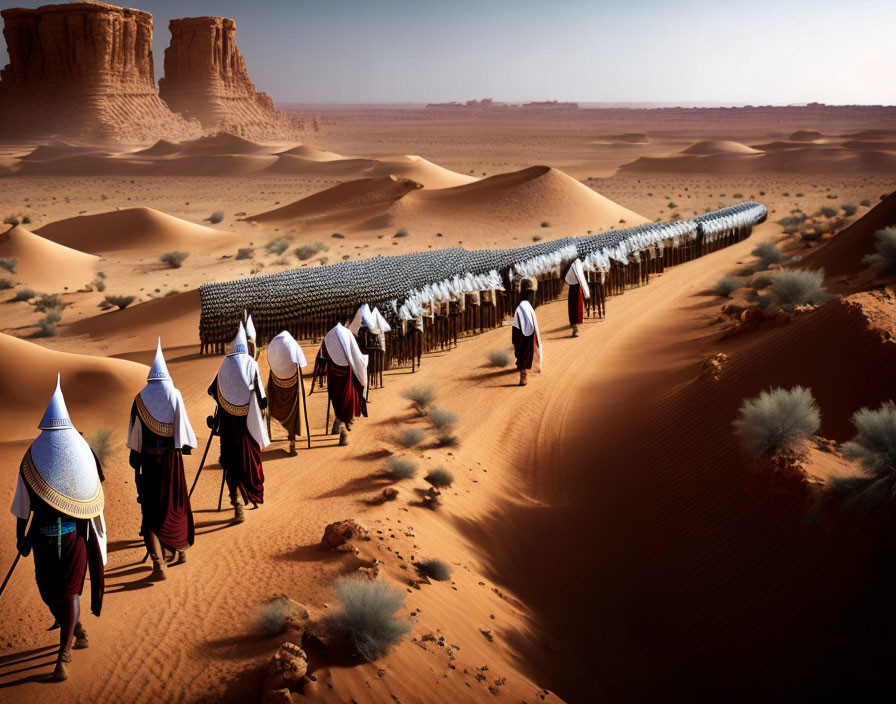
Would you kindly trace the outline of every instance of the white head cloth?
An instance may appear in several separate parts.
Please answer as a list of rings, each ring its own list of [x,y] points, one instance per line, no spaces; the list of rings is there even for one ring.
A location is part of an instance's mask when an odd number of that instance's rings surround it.
[[[335,364],[342,366],[350,366],[355,377],[362,383],[364,393],[366,397],[368,381],[367,377],[368,355],[362,354],[355,338],[348,328],[344,327],[340,322],[328,332],[324,339],[324,343],[328,357]]]
[[[288,331],[283,331],[271,340],[267,347],[267,355],[268,363],[275,376],[281,379],[289,379],[297,373],[298,369],[308,364],[301,347]]]
[[[231,351],[222,361],[217,378],[217,390],[227,403],[236,406],[244,406],[248,404],[247,428],[262,450],[271,443],[270,442],[258,402],[258,396],[265,397],[264,387],[259,380],[260,373],[257,362],[248,354],[244,328],[241,323]]]
[[[195,448],[198,443],[193,429],[190,423],[181,393],[174,385],[165,361],[159,337],[155,359],[148,375],[146,386],[139,393],[140,400],[148,413],[159,423],[173,425],[174,439],[174,447],[178,449],[188,446]],[[133,422],[129,428],[127,447],[137,452],[142,451],[142,424]]]
[[[245,325],[245,329],[246,337],[252,341],[256,341],[257,337],[256,330],[254,324],[252,320],[251,314],[247,314],[247,317]]]
[[[590,292],[582,261],[577,258],[573,261],[564,279],[566,283],[571,285],[580,284],[582,292],[584,298],[590,298]]]
[[[514,314],[513,327],[519,328],[524,336],[530,336],[535,333],[536,339],[536,344],[539,361],[539,369],[543,369],[543,348],[536,314],[530,302],[525,300],[520,302]]]
[[[368,304],[364,303],[357,311],[352,321],[347,328],[356,336],[362,324],[375,333],[376,323]]]

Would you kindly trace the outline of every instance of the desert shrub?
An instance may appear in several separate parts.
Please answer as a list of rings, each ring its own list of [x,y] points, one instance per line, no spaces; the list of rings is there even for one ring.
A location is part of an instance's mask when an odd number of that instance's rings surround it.
[[[296,257],[303,261],[309,259],[320,252],[327,251],[328,247],[320,242],[313,242],[301,245],[293,250]]]
[[[135,300],[137,296],[129,295],[105,295],[105,302],[110,306],[116,307],[120,310],[123,310]]]
[[[742,193],[734,193],[733,195],[732,193],[732,198],[742,199],[744,197]]]
[[[428,418],[432,426],[437,430],[442,431],[449,430],[457,421],[457,416],[453,413],[444,409],[432,408],[428,414]]]
[[[861,207],[868,207],[871,205],[871,201],[867,199],[865,199],[860,202]]]
[[[509,366],[513,359],[513,354],[511,350],[505,349],[496,349],[490,351],[486,354],[487,358],[492,366],[502,368]]]
[[[42,294],[32,302],[32,304],[37,312],[47,313],[51,311],[57,311],[62,309],[66,305],[58,294]]]
[[[12,301],[18,302],[23,301],[29,301],[37,295],[37,292],[32,289],[28,288],[23,288],[16,292],[16,293],[12,299]]]
[[[332,232],[331,237],[337,239],[345,239],[345,235],[344,235],[340,233],[333,233]]]
[[[445,488],[451,486],[454,480],[453,474],[450,471],[440,468],[431,471],[423,478],[433,486],[439,488]]]
[[[58,331],[57,326],[61,319],[61,314],[55,310],[51,310],[42,318],[38,322],[38,328],[33,337],[55,337]]]
[[[667,203],[667,209],[673,210],[678,207],[676,203],[672,202]]]
[[[0,290],[8,290],[14,288],[14,282],[10,279],[6,277],[2,277],[4,278],[0,278]]]
[[[287,249],[290,243],[291,239],[286,237],[278,237],[267,242],[264,246],[267,253],[273,255],[280,255]]]
[[[254,254],[254,248],[248,247],[239,248],[235,257],[235,260],[244,260],[253,258]]]
[[[716,292],[721,296],[725,298],[729,298],[733,292],[742,287],[744,283],[744,279],[733,276],[725,276],[717,281],[715,288]]]
[[[542,236],[536,235],[532,237],[532,241],[534,242],[538,242],[542,240],[544,238],[540,237]]]
[[[15,257],[0,257],[0,269],[3,269],[12,274],[16,273],[18,261]]]
[[[223,211],[214,211],[206,220],[212,224],[217,224],[223,221],[225,215]]]
[[[771,285],[774,278],[771,274],[760,274],[755,277],[751,280],[751,285],[753,289],[758,290],[765,289]]]
[[[172,268],[180,268],[185,260],[189,257],[189,252],[174,250],[163,253],[159,258],[160,261],[168,265]]]
[[[762,268],[767,268],[773,264],[778,264],[782,262],[784,258],[782,253],[775,244],[768,242],[762,242],[752,250],[751,254],[757,257]]]
[[[550,223],[547,221],[543,221],[540,223],[540,227],[545,228],[546,228],[550,227]]]
[[[256,627],[258,631],[266,635],[274,635],[283,632],[287,625],[287,617],[289,610],[289,601],[285,598],[274,598],[262,604],[257,607],[257,614]]]
[[[806,219],[805,214],[798,212],[797,213],[783,217],[776,222],[781,226],[783,231],[787,234],[793,234],[799,231],[800,228]]]
[[[417,446],[424,440],[424,434],[421,430],[414,428],[405,428],[399,435],[397,441],[399,445],[407,449]]]
[[[163,295],[166,297],[177,295],[182,292],[176,289],[172,289],[168,291]]]
[[[453,571],[452,567],[442,560],[435,558],[428,558],[415,563],[415,567],[421,576],[439,581],[446,581],[450,578]]]
[[[413,460],[403,457],[391,457],[387,462],[387,467],[384,473],[391,479],[396,480],[407,479],[416,476],[418,469],[417,465]]]
[[[863,260],[865,264],[880,266],[886,272],[896,272],[896,227],[889,227],[875,232],[876,243],[875,241],[876,254],[866,256]]]
[[[850,216],[854,215],[857,211],[857,206],[853,204],[841,204],[841,209],[846,216]]]
[[[411,403],[415,410],[422,415],[424,414],[432,403],[435,396],[432,386],[425,386],[421,385],[408,388],[403,391],[401,395]]]
[[[9,216],[3,219],[3,224],[7,224],[15,227],[19,225],[19,219],[15,216]]]
[[[326,265],[328,263],[329,259],[328,257],[324,256],[325,257],[321,257],[318,261],[318,263],[322,266]]]
[[[105,275],[100,272],[95,279],[91,281],[91,285],[96,291],[101,292],[105,291],[106,287]]]
[[[343,577],[335,580],[335,587],[343,610],[326,617],[324,623],[335,645],[368,661],[373,661],[383,656],[409,632],[410,624],[394,616],[404,603],[404,593],[381,579],[373,582],[355,578]]]
[[[838,211],[836,208],[829,206],[823,206],[818,210],[822,215],[826,217],[831,218],[837,215]]]
[[[734,424],[736,432],[749,452],[758,456],[775,455],[784,452],[796,452],[801,450],[806,440],[817,431],[820,424],[820,414],[810,389],[797,386],[791,389],[776,388],[762,391],[758,397],[745,399],[740,409],[740,415]]]
[[[88,443],[102,465],[114,450],[112,442],[112,429],[105,427],[99,427],[88,439]]]
[[[795,306],[810,305],[821,305],[834,298],[823,286],[824,270],[813,270],[795,269],[781,271],[772,278],[767,303],[785,310],[792,310]]]
[[[406,228],[402,227],[392,236],[395,238],[402,238],[410,236],[408,235],[410,234]]]
[[[28,216],[24,216],[21,221],[23,225],[24,224],[31,224],[32,221],[30,217]]]
[[[858,462],[860,473],[854,476],[838,477],[832,481],[831,488],[844,495],[847,504],[866,509],[876,508],[896,497],[896,405],[892,400],[882,404],[876,411],[864,407],[853,415],[852,421],[858,432],[855,438],[842,446],[843,455]]]

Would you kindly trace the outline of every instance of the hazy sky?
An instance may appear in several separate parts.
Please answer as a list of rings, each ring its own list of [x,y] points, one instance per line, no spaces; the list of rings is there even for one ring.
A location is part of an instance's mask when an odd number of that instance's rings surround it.
[[[237,40],[255,84],[279,102],[426,102],[488,97],[508,101],[556,99],[589,102],[708,102],[775,104],[815,101],[834,103],[896,103],[896,0],[715,0],[631,0],[612,3],[604,0],[279,0],[145,0],[137,6],[154,14],[156,70],[161,74],[163,51],[169,40],[167,21],[177,16],[222,15],[237,20]]]

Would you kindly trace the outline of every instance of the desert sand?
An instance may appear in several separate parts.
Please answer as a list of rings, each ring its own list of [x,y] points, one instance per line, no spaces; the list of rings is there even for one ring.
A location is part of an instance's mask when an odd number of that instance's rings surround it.
[[[32,219],[0,236],[0,255],[19,258],[17,281],[42,293],[59,293],[65,303],[57,336],[34,338],[39,315],[28,302],[2,302],[0,349],[4,352],[0,501],[11,501],[17,470],[59,371],[73,421],[86,436],[111,427],[115,448],[106,466],[106,519],[111,537],[104,614],[85,619],[92,646],[76,655],[69,682],[49,690],[55,637],[25,559],[2,598],[18,605],[21,619],[0,619],[0,686],[19,703],[46,701],[48,694],[84,701],[252,701],[259,696],[264,666],[284,639],[257,631],[258,606],[284,593],[319,618],[335,607],[334,576],[358,571],[359,559],[318,548],[326,524],[352,517],[372,530],[368,553],[382,561],[380,577],[405,588],[411,636],[381,661],[350,666],[311,652],[317,699],[324,702],[629,701],[798,698],[823,692],[838,638],[857,602],[850,586],[876,567],[873,537],[806,521],[803,500],[769,490],[730,430],[742,399],[772,385],[810,385],[822,409],[822,426],[808,464],[822,480],[846,465],[827,442],[849,440],[853,411],[889,399],[896,384],[894,282],[867,276],[860,259],[873,250],[873,232],[894,220],[892,169],[854,169],[854,161],[894,158],[887,122],[844,116],[733,119],[720,129],[716,115],[698,118],[610,117],[501,115],[433,116],[424,109],[305,107],[322,125],[302,142],[258,141],[235,135],[105,146],[16,144],[0,149],[12,175],[2,179],[2,214]],[[308,401],[314,447],[289,458],[282,428],[265,454],[266,503],[239,526],[215,511],[221,476],[215,445],[192,500],[198,535],[186,565],[171,569],[167,583],[149,583],[124,435],[132,397],[142,386],[159,335],[203,449],[213,402],[205,393],[221,359],[198,354],[199,285],[299,266],[449,246],[500,247],[693,215],[749,198],[764,202],[771,213],[750,239],[683,265],[609,300],[606,320],[587,320],[578,339],[569,338],[565,300],[538,308],[546,350],[546,369],[519,389],[514,373],[489,367],[486,353],[511,345],[508,327],[461,339],[457,349],[425,356],[420,371],[390,370],[346,448],[325,434],[326,396],[316,391]],[[842,297],[780,325],[734,335],[713,284],[753,261],[750,252],[760,241],[775,241],[828,272],[827,286]],[[396,441],[401,428],[426,426],[400,394],[417,384],[433,386],[437,405],[458,414],[458,447],[402,450]],[[378,505],[384,462],[392,454],[412,454],[425,470],[444,466],[457,477],[438,512],[421,506],[422,478],[398,482],[398,500]],[[776,221],[796,208],[807,212],[853,204],[856,212],[809,247],[785,236]],[[451,581],[411,587],[412,560],[438,556],[455,568]],[[13,521],[0,521],[0,560],[14,556]],[[99,310],[108,293],[137,296],[125,310]],[[291,249],[317,240],[328,247],[311,260],[298,260]],[[160,253],[176,249],[190,254],[178,270],[158,262]],[[199,467],[199,452],[185,459],[188,483]],[[285,251],[268,253],[266,243],[287,239]],[[311,359],[320,341],[304,340],[305,355]],[[41,280],[51,259],[60,276]],[[105,291],[90,283],[102,271]]]

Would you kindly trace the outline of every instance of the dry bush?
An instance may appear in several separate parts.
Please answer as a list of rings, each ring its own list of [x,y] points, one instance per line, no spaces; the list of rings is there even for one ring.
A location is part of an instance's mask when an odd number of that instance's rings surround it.
[[[421,430],[414,428],[405,428],[399,435],[397,442],[399,445],[407,449],[417,446],[424,440],[424,434]]]
[[[512,362],[514,358],[512,351],[507,349],[497,349],[489,351],[486,355],[492,367],[503,368],[509,366]]]
[[[453,413],[444,409],[434,408],[430,408],[428,415],[428,419],[434,429],[441,431],[450,430],[457,421],[457,416]]]
[[[15,257],[0,257],[0,269],[3,269],[12,274],[16,273],[18,261]]]
[[[53,311],[59,311],[64,308],[66,304],[62,300],[58,294],[42,294],[31,302],[35,310],[42,313],[47,313]]]
[[[391,457],[387,462],[387,468],[385,471],[386,476],[394,480],[399,480],[413,478],[418,473],[418,465],[412,459],[401,457]]]
[[[402,392],[401,396],[408,400],[417,412],[421,415],[425,414],[427,410],[433,402],[435,396],[433,387],[421,385],[408,388]]]
[[[770,290],[764,303],[788,311],[793,310],[796,306],[811,305],[822,305],[835,297],[825,289],[823,284],[824,276],[824,270],[813,270],[795,269],[781,271],[772,278]]]
[[[23,288],[16,292],[16,293],[12,299],[12,301],[17,302],[24,301],[28,301],[38,295],[37,292],[32,289],[28,288]]]
[[[116,307],[120,310],[124,309],[129,305],[136,300],[136,296],[130,295],[106,295],[104,299],[106,304],[112,307]]]
[[[762,242],[752,250],[751,254],[759,259],[760,266],[765,269],[774,264],[778,264],[783,261],[784,256],[775,244],[768,242]]]
[[[185,260],[189,257],[189,252],[174,250],[163,253],[158,259],[172,268],[180,268]]]
[[[266,252],[272,255],[278,255],[283,253],[288,247],[292,239],[288,237],[279,237],[274,239],[273,239],[264,245]]]
[[[896,405],[892,400],[884,403],[876,410],[862,408],[852,416],[852,421],[858,432],[855,438],[841,447],[844,456],[859,462],[859,475],[834,478],[831,483],[831,490],[843,495],[847,505],[866,510],[875,509],[896,498]]]
[[[105,427],[100,427],[88,439],[88,443],[102,465],[106,460],[113,453],[114,449],[112,442],[112,429]]]
[[[453,571],[452,567],[442,560],[435,558],[428,558],[415,563],[415,567],[420,575],[427,578],[439,581],[445,581],[449,580]]]
[[[762,391],[758,397],[745,399],[740,409],[740,415],[734,424],[736,432],[750,453],[759,456],[773,456],[782,453],[796,453],[802,449],[807,439],[817,431],[820,424],[820,414],[810,389],[797,386],[791,389],[776,388]]]
[[[407,229],[403,227],[402,227],[392,236],[395,238],[401,238],[408,237],[409,233]]]
[[[450,487],[454,480],[453,474],[449,471],[441,468],[439,468],[429,472],[424,478],[428,483],[437,488],[443,488]]]
[[[34,333],[34,337],[53,337],[57,335],[58,331],[58,324],[61,319],[61,314],[56,310],[51,310],[42,318],[38,322],[38,330]]]
[[[716,292],[721,296],[729,299],[732,293],[744,285],[744,279],[739,277],[731,276],[725,276],[717,281],[715,288]]]
[[[235,260],[244,260],[253,258],[255,249],[251,247],[246,247],[242,248],[239,248],[235,257]]]
[[[297,258],[304,261],[309,259],[320,252],[329,250],[327,246],[320,242],[314,242],[301,245],[293,250],[293,252]]]
[[[215,211],[205,220],[213,224],[217,224],[223,221],[225,215],[223,211]]]
[[[330,635],[334,645],[368,661],[373,661],[383,656],[409,632],[410,626],[406,621],[396,618],[395,614],[404,604],[404,593],[381,579],[373,582],[356,578],[343,577],[335,580],[335,589],[344,610],[328,616],[324,619],[324,624]]]
[[[876,253],[863,258],[863,263],[874,266],[878,266],[882,269],[884,273],[896,272],[896,226],[882,229],[875,233],[876,242],[875,243]]]
[[[2,277],[4,278],[0,278],[0,290],[8,290],[14,288],[14,282],[10,279],[6,277]]]

